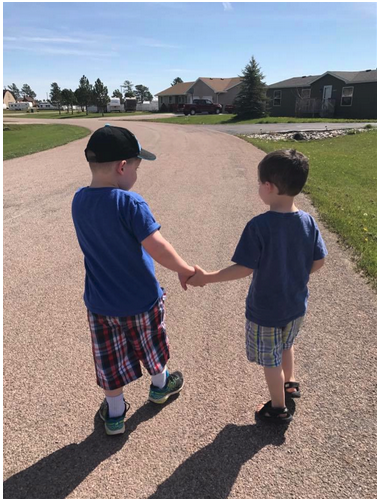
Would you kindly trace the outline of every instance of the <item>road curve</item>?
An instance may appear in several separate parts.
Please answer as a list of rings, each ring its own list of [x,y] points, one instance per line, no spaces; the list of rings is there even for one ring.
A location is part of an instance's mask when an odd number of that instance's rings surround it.
[[[158,278],[167,291],[167,323],[171,344],[170,369],[182,369],[187,384],[179,397],[161,408],[146,403],[150,379],[145,376],[125,389],[125,397],[131,404],[125,436],[106,438],[100,419],[95,415],[103,396],[96,386],[84,306],[82,300],[84,274],[82,258],[71,221],[70,206],[75,189],[89,183],[89,169],[83,154],[87,138],[47,151],[4,162],[4,499],[112,498],[117,499],[236,499],[293,498],[375,498],[376,468],[376,337],[377,304],[376,295],[354,269],[349,256],[338,244],[337,238],[318,221],[329,250],[327,265],[310,280],[311,297],[306,322],[297,343],[297,375],[302,385],[303,397],[296,403],[293,423],[287,430],[261,427],[254,422],[255,405],[268,399],[261,369],[247,362],[244,350],[244,303],[249,281],[244,280],[182,291],[175,275],[157,265]],[[236,137],[201,127],[187,127],[134,121],[125,123],[138,137],[143,147],[158,154],[156,163],[142,162],[135,190],[147,199],[164,235],[188,262],[213,270],[230,263],[235,246],[247,220],[266,209],[257,196],[257,165],[264,153]],[[104,121],[77,119],[65,121],[95,130]],[[300,194],[298,206],[318,217],[308,198]]]

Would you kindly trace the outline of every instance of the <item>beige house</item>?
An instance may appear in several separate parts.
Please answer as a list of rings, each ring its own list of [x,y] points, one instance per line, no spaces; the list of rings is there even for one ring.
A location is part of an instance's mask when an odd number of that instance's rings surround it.
[[[12,92],[8,90],[4,89],[3,92],[3,107],[7,108],[10,102],[16,102],[16,100]]]
[[[227,104],[232,105],[240,89],[240,85],[242,80],[240,77],[228,78],[209,78],[199,77],[196,81],[179,83],[161,92],[157,93],[159,109],[165,104],[167,110],[173,112],[186,103],[192,103],[194,99],[208,99],[215,103],[222,104],[224,108]]]

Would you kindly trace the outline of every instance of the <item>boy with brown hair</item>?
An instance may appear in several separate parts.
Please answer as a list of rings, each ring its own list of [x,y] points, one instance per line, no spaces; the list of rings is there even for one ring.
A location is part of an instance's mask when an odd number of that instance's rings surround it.
[[[186,263],[160,233],[160,224],[156,222],[146,202],[140,195],[130,191],[137,179],[137,171],[142,160],[155,160],[156,156],[142,148],[134,135],[126,129],[107,125],[93,133],[89,140],[85,153],[92,175],[91,185],[77,190],[72,203],[72,215],[79,244],[84,254],[86,271],[84,301],[87,308],[92,341],[92,347],[98,385],[104,389],[105,397],[100,409],[100,416],[104,420],[106,433],[112,435],[125,433],[124,419],[129,406],[123,399],[123,387],[142,376],[141,362],[152,377],[148,400],[158,404],[164,403],[170,396],[179,392],[183,386],[183,375],[179,372],[169,373],[167,366],[169,355],[169,342],[166,334],[164,292],[155,276],[153,259],[165,267],[177,273],[183,289],[187,289],[186,282],[196,271]]]
[[[245,227],[232,259],[235,265],[213,272],[207,272],[195,265],[196,274],[186,282],[194,286],[203,286],[207,284],[238,279],[253,275],[246,302],[246,350],[248,360],[263,366],[271,400],[257,409],[256,415],[259,419],[275,423],[288,423],[293,419],[285,404],[285,397],[300,398],[299,383],[295,382],[293,344],[302,323],[307,308],[309,275],[322,267],[327,251],[316,223],[312,216],[296,207],[294,197],[300,193],[306,182],[309,170],[309,160],[301,153],[291,149],[275,151],[265,156],[258,166],[259,194],[263,202],[269,206],[270,210],[250,220]]]

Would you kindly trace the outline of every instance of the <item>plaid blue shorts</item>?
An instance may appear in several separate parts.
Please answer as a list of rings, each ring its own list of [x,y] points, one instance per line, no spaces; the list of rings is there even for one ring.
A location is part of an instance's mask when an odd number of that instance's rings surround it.
[[[152,376],[162,372],[169,358],[169,341],[166,334],[164,297],[158,300],[153,308],[147,312],[133,316],[121,317],[105,316],[93,313],[88,310],[88,318],[92,341],[92,348],[96,372],[97,384],[105,390],[114,390],[142,377],[140,361]]]
[[[276,367],[281,365],[282,361],[282,354],[284,349],[290,349],[298,333],[304,318],[304,315],[287,324],[285,327],[278,328],[261,326],[246,319],[245,331],[246,329],[246,349],[247,357],[250,362],[255,362],[260,365],[266,367]]]

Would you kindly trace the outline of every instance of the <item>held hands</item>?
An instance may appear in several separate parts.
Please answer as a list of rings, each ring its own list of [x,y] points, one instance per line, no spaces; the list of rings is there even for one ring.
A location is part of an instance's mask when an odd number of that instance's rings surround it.
[[[203,269],[197,265],[194,266],[195,270],[195,274],[193,276],[188,279],[187,284],[196,287],[203,287],[208,283],[207,276],[207,272]]]
[[[184,273],[178,273],[178,277],[181,285],[184,290],[186,291],[187,289],[187,282],[195,273],[195,269],[193,266],[190,274],[188,275],[182,274]]]

